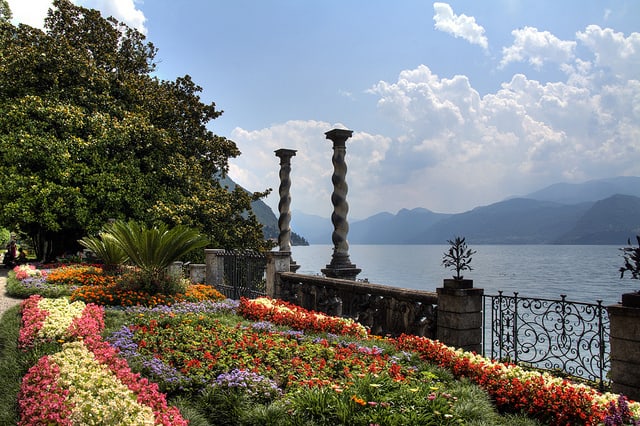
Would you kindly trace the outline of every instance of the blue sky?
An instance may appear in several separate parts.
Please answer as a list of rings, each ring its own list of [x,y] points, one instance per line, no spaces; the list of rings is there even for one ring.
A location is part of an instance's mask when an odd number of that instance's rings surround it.
[[[236,141],[243,155],[231,161],[231,177],[250,191],[274,188],[267,202],[277,214],[279,165],[273,151],[282,147],[299,150],[292,161],[292,210],[324,216],[331,214],[331,144],[323,134],[336,126],[355,130],[347,145],[349,218],[357,220],[385,210],[394,214],[401,208],[424,207],[438,212],[455,213],[533,191],[557,182],[578,182],[621,175],[640,176],[640,1],[562,0],[517,1],[513,0],[428,2],[424,1],[339,0],[310,1],[298,0],[195,0],[184,2],[161,0],[74,0],[78,4],[99,10],[141,30],[158,49],[157,76],[171,80],[188,73],[203,89],[202,99],[224,109],[224,114],[210,124],[211,131]],[[51,2],[44,0],[8,0],[16,21],[40,27]]]

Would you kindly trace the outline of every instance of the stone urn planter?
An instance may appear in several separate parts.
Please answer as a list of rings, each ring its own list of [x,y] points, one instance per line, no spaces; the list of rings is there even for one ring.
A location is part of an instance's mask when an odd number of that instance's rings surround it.
[[[459,279],[454,278],[450,279],[443,279],[443,287],[453,289],[468,289],[473,288],[473,279]]]

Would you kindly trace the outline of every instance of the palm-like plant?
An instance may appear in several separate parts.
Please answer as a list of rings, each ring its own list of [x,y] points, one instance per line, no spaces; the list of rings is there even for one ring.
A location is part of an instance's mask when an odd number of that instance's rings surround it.
[[[114,262],[117,258],[119,263],[128,262],[139,268],[141,274],[140,279],[142,288],[152,293],[165,291],[167,282],[167,267],[190,251],[207,246],[210,241],[195,230],[181,225],[171,228],[163,224],[149,228],[142,224],[132,221],[115,221],[105,227],[104,231],[100,233],[100,239],[91,236],[79,241],[86,247],[96,251],[96,254],[106,262],[105,257]],[[116,257],[119,252],[123,257]]]
[[[92,251],[98,259],[102,260],[107,269],[115,269],[116,266],[124,264],[128,261],[128,256],[108,233],[101,232],[98,236],[88,236],[78,241],[82,246]]]
[[[145,272],[156,273],[165,270],[170,264],[189,252],[196,249],[204,247],[208,244],[208,239],[192,229],[181,225],[171,228],[163,224],[149,228],[142,224],[132,221],[127,222],[121,221],[116,221],[107,228],[107,232],[122,249],[132,263]]]

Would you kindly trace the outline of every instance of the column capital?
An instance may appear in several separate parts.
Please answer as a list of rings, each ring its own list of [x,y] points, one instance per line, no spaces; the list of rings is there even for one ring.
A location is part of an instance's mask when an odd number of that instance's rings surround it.
[[[339,129],[335,128],[325,133],[326,139],[333,140],[334,146],[344,146],[347,139],[348,139],[352,136],[353,132],[352,130],[343,129]]]
[[[297,150],[282,148],[274,151],[276,156],[282,159],[282,160],[289,159],[293,156],[295,156],[297,152]]]

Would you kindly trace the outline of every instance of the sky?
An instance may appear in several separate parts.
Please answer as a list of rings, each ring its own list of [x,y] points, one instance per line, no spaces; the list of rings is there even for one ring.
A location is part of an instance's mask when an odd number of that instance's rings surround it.
[[[354,130],[346,148],[349,220],[362,219],[377,213],[420,207],[442,213],[457,213],[537,190],[558,182],[576,183],[616,176],[640,176],[640,3],[636,0],[505,0],[432,2],[413,0],[262,0],[195,0],[180,2],[165,0],[74,0],[75,4],[96,9],[140,30],[158,48],[156,76],[169,81],[188,74],[202,88],[201,101],[214,104],[225,113],[208,125],[214,133],[234,140],[243,154],[230,161],[230,177],[250,191],[274,190],[265,200],[278,216],[279,160],[273,152],[281,148],[298,150],[291,162],[291,210],[328,217],[332,214],[332,144],[324,134],[335,127]],[[8,0],[15,22],[42,28],[51,0]]]

